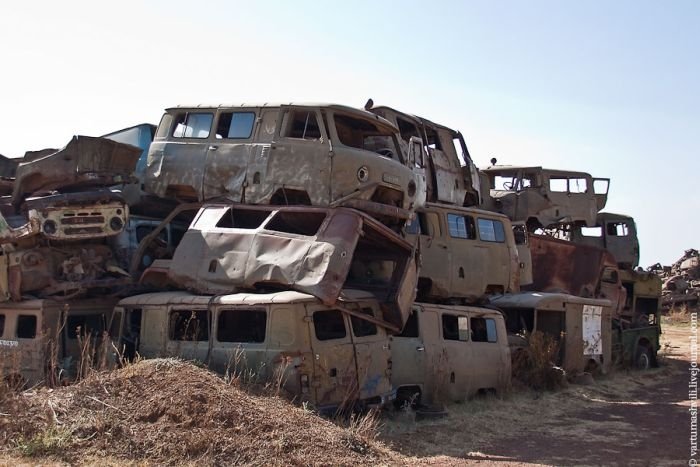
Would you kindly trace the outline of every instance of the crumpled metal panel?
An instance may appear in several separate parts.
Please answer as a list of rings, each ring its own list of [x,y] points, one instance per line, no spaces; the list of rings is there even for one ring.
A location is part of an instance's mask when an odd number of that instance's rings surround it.
[[[620,280],[617,264],[614,257],[605,249],[575,243],[541,235],[529,235],[529,242],[532,259],[532,270],[533,282],[526,286],[522,286],[522,290],[549,292],[562,292],[581,297],[607,299],[611,301],[616,314],[620,313],[625,302],[626,292]]]
[[[361,212],[345,208],[280,207],[210,204],[201,209],[176,250],[169,271],[170,280],[182,287],[205,294],[225,294],[263,286],[286,287],[315,296],[327,305],[334,305],[344,287],[358,288],[372,292],[385,305],[383,318],[394,327],[402,328],[410,312],[410,306],[415,296],[417,273],[414,248],[411,244],[377,221]],[[323,217],[319,227],[303,234],[283,230],[279,215],[292,224],[297,221],[308,224],[307,219]],[[233,216],[232,225],[243,225],[235,227],[217,226],[229,215]],[[256,225],[249,224],[254,217]]]
[[[15,206],[23,202],[25,197],[36,193],[79,186],[108,186],[129,181],[141,152],[139,148],[102,138],[75,135],[65,147],[57,151],[49,150],[27,153],[22,163],[17,167],[12,199]]]

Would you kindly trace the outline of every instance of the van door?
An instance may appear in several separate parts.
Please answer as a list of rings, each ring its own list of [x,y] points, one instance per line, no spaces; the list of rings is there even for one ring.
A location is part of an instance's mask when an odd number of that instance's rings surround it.
[[[469,321],[467,316],[461,313],[441,310],[440,314],[441,336],[441,342],[443,353],[436,366],[436,384],[445,389],[442,393],[437,393],[438,400],[445,399],[457,402],[463,401],[473,393],[473,381],[475,377],[472,350],[469,340]]]
[[[203,193],[203,180],[207,157],[214,116],[214,111],[202,111],[192,112],[184,110],[173,112],[170,120],[164,117],[158,131],[159,138],[152,143],[148,158],[148,166],[146,170],[146,183],[150,191],[159,196],[164,197],[170,194],[174,194],[183,199],[201,201]]]
[[[170,308],[167,318],[168,322],[168,332],[165,351],[166,356],[175,356],[187,360],[194,360],[206,363],[208,359],[211,325],[211,312],[205,308],[180,306]]]
[[[392,358],[391,379],[393,387],[398,389],[397,397],[407,398],[414,396],[408,391],[402,391],[401,387],[412,387],[419,388],[423,393],[425,389],[427,365],[426,348],[423,338],[420,323],[423,318],[421,306],[414,306],[401,334],[396,335],[391,338],[391,348]]]
[[[255,125],[257,118],[255,109],[240,109],[234,110],[222,109],[217,112],[216,125],[206,151],[201,199],[208,199],[226,194],[229,199],[239,202],[244,202],[244,192],[246,184],[247,167],[250,161],[255,159],[253,154],[258,148],[253,142]]]
[[[475,392],[480,389],[495,389],[499,390],[502,383],[505,364],[502,358],[502,344],[507,336],[500,336],[498,323],[495,316],[481,315],[470,315],[470,321],[472,348],[473,355],[479,356],[473,360],[475,378],[474,378],[471,390]]]
[[[227,373],[233,376],[249,376],[256,379],[264,380],[271,376],[266,356],[269,321],[268,310],[264,307],[232,307],[217,307],[213,313],[213,325],[212,346],[209,364],[210,368],[220,373]]]
[[[320,305],[306,305],[306,315],[309,323],[314,366],[311,384],[315,403],[320,410],[331,409],[358,398],[359,390],[355,354],[347,317],[339,310]]]
[[[392,388],[390,378],[391,344],[385,329],[371,322],[356,316],[349,316],[353,336],[357,369],[359,392],[359,399],[364,400],[389,394]],[[357,311],[372,317],[381,318],[381,312],[374,306],[368,303],[362,303]]]
[[[328,134],[321,112],[317,109],[308,107],[280,106],[275,138],[270,148],[269,155],[264,158],[266,174],[261,173],[262,193],[272,193],[272,197],[268,202],[272,204],[297,204],[328,205],[330,201],[332,160]]]

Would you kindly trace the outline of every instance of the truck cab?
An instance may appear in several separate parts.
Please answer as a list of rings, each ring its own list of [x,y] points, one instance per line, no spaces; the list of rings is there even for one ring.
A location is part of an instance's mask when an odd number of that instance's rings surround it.
[[[540,167],[493,166],[482,170],[482,199],[484,208],[505,214],[513,221],[521,221],[526,223],[530,231],[559,225],[572,223],[590,226],[595,226],[597,213],[606,205],[610,179],[604,178],[593,178],[589,173],[548,169]]]

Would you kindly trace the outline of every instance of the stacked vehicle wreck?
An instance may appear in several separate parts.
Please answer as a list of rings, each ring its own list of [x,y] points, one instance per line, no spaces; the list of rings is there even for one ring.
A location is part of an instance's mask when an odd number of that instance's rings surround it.
[[[651,364],[658,344],[658,318],[648,297],[654,293],[635,270],[634,246],[605,237],[602,245],[583,239],[580,231],[614,219],[598,213],[605,205],[609,180],[575,172],[493,166],[479,173],[459,132],[426,119],[386,107],[374,107],[370,101],[364,110],[332,104],[246,105],[178,107],[167,109],[158,127],[142,124],[97,138],[77,137],[64,149],[28,153],[20,164],[4,163],[0,274],[2,347],[28,356],[43,338],[64,343],[65,368],[76,356],[72,342],[86,332],[108,335],[123,356],[178,356],[201,361],[218,372],[255,373],[259,379],[277,378],[292,396],[327,411],[358,404],[379,406],[398,397],[401,402],[461,401],[483,390],[507,391],[511,376],[511,352],[524,348],[526,335],[540,330],[561,342],[558,364],[571,373],[609,368],[616,352],[625,360],[635,359],[644,344]],[[21,376],[33,382],[54,377],[33,356],[23,364]],[[24,330],[33,312],[33,334]]]

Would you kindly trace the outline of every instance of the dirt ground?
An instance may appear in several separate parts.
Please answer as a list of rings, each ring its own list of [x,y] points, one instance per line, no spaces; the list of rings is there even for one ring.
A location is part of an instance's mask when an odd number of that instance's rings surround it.
[[[416,422],[411,412],[399,413],[385,422],[380,439],[393,449],[407,456],[414,464],[459,465],[475,463],[487,465],[687,465],[689,453],[688,371],[690,326],[674,324],[663,327],[661,367],[644,372],[619,370],[613,374],[598,379],[592,385],[575,385],[556,393],[515,392],[504,399],[482,398],[449,407],[450,414],[445,420]]]
[[[387,412],[380,419],[381,425],[341,427],[276,397],[258,396],[230,387],[219,378],[190,364],[147,361],[112,374],[98,374],[79,385],[7,399],[0,407],[0,465],[230,465],[472,465],[497,466],[532,465],[687,465],[689,454],[688,372],[690,326],[686,323],[663,326],[661,367],[645,372],[619,370],[588,385],[575,385],[551,394],[516,389],[507,397],[484,396],[465,403],[448,406],[448,418],[416,422],[413,411]],[[71,426],[71,437],[62,438],[65,428],[55,429],[57,419],[62,427]],[[25,433],[18,444],[10,429]],[[42,454],[39,449],[52,448]]]

